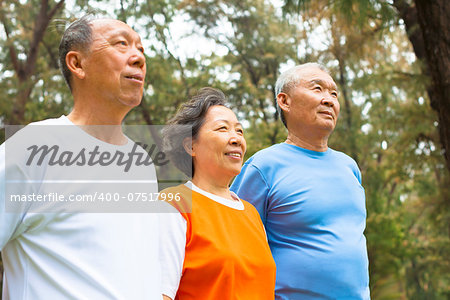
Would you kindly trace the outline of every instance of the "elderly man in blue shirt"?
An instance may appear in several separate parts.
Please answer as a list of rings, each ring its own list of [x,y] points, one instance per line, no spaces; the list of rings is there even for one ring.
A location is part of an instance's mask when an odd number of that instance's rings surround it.
[[[240,197],[252,203],[258,210],[265,226],[270,247],[277,266],[276,299],[302,300],[315,299],[370,299],[367,249],[364,234],[366,216],[365,195],[361,182],[361,173],[355,161],[345,154],[328,147],[328,139],[335,128],[340,108],[336,84],[325,68],[315,63],[307,63],[293,68],[281,74],[276,84],[277,106],[281,119],[288,130],[288,135],[286,141],[258,152],[246,162],[231,188]]]

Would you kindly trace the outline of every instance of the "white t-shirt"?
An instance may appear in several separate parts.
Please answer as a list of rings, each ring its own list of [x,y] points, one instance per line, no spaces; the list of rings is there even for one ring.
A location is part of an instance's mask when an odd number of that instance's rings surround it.
[[[0,246],[4,266],[3,299],[161,299],[160,265],[158,260],[159,242],[159,213],[104,213],[48,212],[40,213],[25,211],[18,213],[5,212],[6,167],[12,176],[27,181],[50,179],[58,179],[63,173],[64,169],[38,168],[34,170],[26,170],[5,160],[5,143],[0,148],[0,226]],[[158,192],[155,167],[152,165],[133,168],[133,178],[151,178],[148,182],[148,193]],[[66,185],[62,182],[61,186],[73,189],[78,186],[78,193],[93,194],[96,184]],[[63,116],[57,119],[50,119],[37,123],[41,125],[73,125],[67,117]],[[94,138],[80,129],[78,143],[90,140]],[[126,145],[116,146],[104,143],[105,148],[127,150],[131,145],[130,140]],[[74,143],[69,137],[50,137],[60,143]],[[34,192],[31,187],[24,182],[22,190],[29,193]],[[90,178],[97,178],[104,175],[103,174],[85,174]]]
[[[160,226],[161,230],[160,237],[160,260],[162,268],[162,293],[172,299],[174,299],[178,289],[182,274],[183,263],[185,256],[187,222],[177,210],[172,205],[172,213],[167,213],[161,216],[161,221]],[[216,202],[237,210],[244,210],[244,205],[237,195],[233,192],[231,192],[232,196],[235,200],[228,199],[215,195],[203,190],[196,186],[189,180],[185,185],[194,191],[203,195]]]

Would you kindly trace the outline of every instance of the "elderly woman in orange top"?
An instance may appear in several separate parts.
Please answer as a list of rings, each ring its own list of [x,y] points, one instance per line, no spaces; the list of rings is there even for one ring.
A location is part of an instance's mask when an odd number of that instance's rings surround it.
[[[162,267],[163,299],[193,299],[197,300],[224,299],[264,300],[274,299],[275,275],[275,265],[267,241],[264,229],[258,213],[254,207],[229,190],[229,185],[233,177],[240,172],[246,147],[243,128],[232,111],[227,106],[224,94],[219,90],[211,88],[203,88],[189,102],[184,104],[169,124],[164,134],[166,152],[177,167],[190,177],[192,171],[192,180],[182,185],[164,190],[161,195],[177,194],[185,205],[174,205],[178,212],[162,214],[160,255]],[[184,130],[179,130],[175,125],[190,125]],[[185,212],[187,202],[191,212]]]

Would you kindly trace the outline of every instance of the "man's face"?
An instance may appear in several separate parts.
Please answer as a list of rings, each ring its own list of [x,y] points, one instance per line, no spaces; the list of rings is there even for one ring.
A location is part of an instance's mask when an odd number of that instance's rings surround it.
[[[300,71],[302,79],[297,86],[288,91],[287,96],[290,101],[290,109],[285,114],[289,131],[298,132],[305,134],[319,134],[328,137],[335,128],[340,109],[340,105],[338,101],[337,87],[330,75],[316,67],[310,67]]]
[[[139,35],[126,24],[118,20],[106,19],[100,19],[92,22],[92,37],[93,41],[84,61],[85,77],[89,94],[95,99],[105,99],[105,104],[112,107],[121,106],[126,106],[130,108],[139,105],[142,98],[146,71],[146,66],[143,47]]]

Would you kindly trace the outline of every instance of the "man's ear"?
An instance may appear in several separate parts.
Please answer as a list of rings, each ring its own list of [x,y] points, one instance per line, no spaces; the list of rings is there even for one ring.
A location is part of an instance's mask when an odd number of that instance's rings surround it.
[[[284,92],[280,92],[277,96],[277,103],[280,108],[283,112],[288,112],[290,111],[291,101],[290,97],[285,93]]]
[[[193,141],[191,137],[186,137],[183,141],[183,146],[186,152],[190,155],[194,157],[195,155],[195,153],[193,149]]]
[[[83,56],[81,52],[77,51],[69,51],[66,56],[66,57],[65,61],[68,68],[72,73],[72,75],[82,80],[85,76],[85,71],[83,68],[82,62]]]

